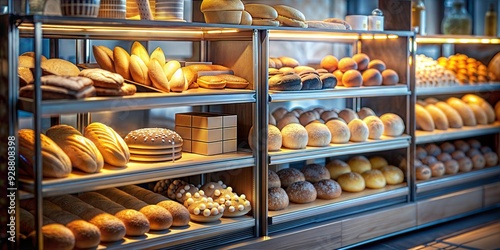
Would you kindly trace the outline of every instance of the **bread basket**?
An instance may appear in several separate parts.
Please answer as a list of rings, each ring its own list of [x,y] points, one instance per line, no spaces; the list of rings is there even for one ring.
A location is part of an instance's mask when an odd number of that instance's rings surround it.
[[[99,12],[100,0],[60,0],[61,14],[64,16],[68,16],[89,17],[97,17]]]

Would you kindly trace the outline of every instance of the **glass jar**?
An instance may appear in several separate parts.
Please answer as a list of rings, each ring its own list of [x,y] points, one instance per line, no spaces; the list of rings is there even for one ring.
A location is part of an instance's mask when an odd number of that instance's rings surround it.
[[[411,22],[412,30],[421,35],[425,35],[425,29],[426,31],[425,24],[426,14],[425,5],[423,0],[412,0],[412,7]]]
[[[444,18],[442,22],[442,30],[443,34],[466,35],[470,35],[472,32],[472,19],[470,15],[465,8],[465,3],[461,0],[453,2],[452,8],[449,12]]]

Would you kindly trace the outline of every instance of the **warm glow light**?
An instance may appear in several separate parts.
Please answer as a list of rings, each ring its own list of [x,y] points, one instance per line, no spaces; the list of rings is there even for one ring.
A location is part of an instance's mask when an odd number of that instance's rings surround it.
[[[452,44],[458,43],[465,44],[472,43],[476,44],[480,43],[485,44],[499,44],[500,39],[496,38],[481,37],[475,36],[452,36],[454,37],[446,36],[420,36],[416,38],[417,43],[440,44],[447,44],[445,43]]]
[[[225,29],[223,30],[211,30],[206,32],[206,33],[211,34],[229,33],[236,33],[240,31],[237,29]]]
[[[302,37],[306,39],[310,39],[312,40],[316,39],[325,40],[329,40],[333,39],[338,40],[356,40],[358,39],[358,35],[352,34],[336,34],[314,33],[304,33],[286,32],[282,32],[270,31],[269,36],[272,39],[290,39],[295,40],[298,38]]]

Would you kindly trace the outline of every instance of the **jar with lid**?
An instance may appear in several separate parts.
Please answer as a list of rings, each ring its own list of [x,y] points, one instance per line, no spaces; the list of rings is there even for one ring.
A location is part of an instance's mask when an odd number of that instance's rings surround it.
[[[411,22],[412,30],[421,35],[425,35],[427,33],[425,32],[426,28],[425,24],[426,14],[425,5],[423,0],[412,0],[412,5]]]
[[[470,15],[466,10],[464,2],[461,0],[454,0],[453,4],[451,9],[444,18],[442,22],[442,30],[443,34],[466,35],[470,35],[472,32],[472,19]]]

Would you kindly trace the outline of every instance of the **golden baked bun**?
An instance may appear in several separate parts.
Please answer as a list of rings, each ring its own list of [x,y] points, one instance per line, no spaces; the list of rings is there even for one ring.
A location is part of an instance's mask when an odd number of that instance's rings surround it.
[[[443,163],[438,161],[429,165],[429,166],[431,169],[431,176],[434,177],[439,177],[444,175],[445,173],[445,167]]]
[[[142,43],[138,42],[139,41],[134,41],[131,47],[131,56],[134,55],[138,56],[145,64],[146,65],[148,65],[150,60],[150,58],[149,54],[147,50]]]
[[[327,126],[325,124],[317,122],[313,122],[305,126],[308,136],[308,140],[307,145],[310,146],[322,147],[327,146],[329,145],[332,137],[331,133]]]
[[[385,63],[381,60],[377,59],[370,61],[368,65],[368,69],[375,69],[379,71],[379,72],[383,72],[386,68],[386,67]]]
[[[380,139],[384,131],[384,125],[380,118],[376,116],[369,116],[365,118],[364,117],[363,122],[367,125],[369,133],[368,136],[369,139],[376,139],[374,140]]]
[[[279,177],[274,171],[270,170],[268,170],[268,188],[281,187],[281,182]]]
[[[275,19],[280,22],[280,26],[299,27],[303,28],[307,28],[308,26],[306,22],[304,14],[297,9],[294,8],[286,5],[274,5],[273,8],[275,8],[279,16]]]
[[[318,199],[333,199],[337,198],[341,196],[342,190],[339,184],[335,181],[331,179],[323,179],[313,184],[316,190]]]
[[[382,85],[382,76],[380,72],[378,70],[374,69],[368,69],[364,71],[363,70],[362,77],[363,81],[362,85],[365,86],[378,86]]]
[[[286,192],[283,188],[279,187],[268,188],[268,210],[272,211],[276,211],[285,209],[289,204],[289,200],[288,196]]]
[[[376,114],[371,108],[367,107],[362,107],[357,113],[357,114],[359,118],[359,119],[363,119],[369,116],[376,116]]]
[[[292,149],[301,149],[306,148],[308,141],[308,133],[306,129],[301,125],[297,123],[293,123],[285,126],[281,131],[283,141],[282,142],[282,146]]]
[[[281,119],[277,120],[277,128],[281,130],[287,125],[295,123],[300,125],[300,120],[291,112],[289,113],[288,113],[284,116]]]
[[[125,79],[130,80],[132,80],[129,67],[130,67],[130,56],[128,52],[120,46],[116,46],[113,50],[114,66],[114,71],[119,74]]]
[[[318,119],[318,118],[315,112],[311,111],[307,111],[300,114],[299,119],[301,125],[305,126],[314,121]]]
[[[353,119],[352,121],[348,123],[348,127],[350,131],[351,137],[350,136],[350,141],[357,142],[362,142],[367,140],[369,135],[369,132],[368,127],[362,120],[358,119]]]
[[[356,62],[358,67],[357,69],[361,71],[363,71],[367,69],[369,64],[370,60],[369,56],[363,53],[358,53],[354,55],[353,55],[352,59]]]
[[[386,180],[384,175],[380,170],[376,169],[372,169],[366,171],[361,174],[364,179],[366,187],[369,188],[373,189],[377,189],[382,188],[386,186]]]
[[[486,167],[490,167],[495,166],[498,164],[499,158],[498,160],[498,155],[494,152],[488,152],[484,154],[485,162]]]
[[[444,161],[445,173],[446,174],[450,175],[455,174],[459,172],[459,165],[457,161],[452,159],[446,161]]]
[[[457,150],[459,150],[463,152],[468,152],[466,151],[470,150],[470,146],[466,141],[462,140],[456,140],[453,142],[456,149]]]
[[[104,124],[96,122],[93,122],[85,128],[84,132],[84,136],[91,140],[94,143],[101,153],[103,157],[105,162],[111,165],[119,167],[125,167],[128,162],[130,157],[130,153],[127,145],[120,135],[114,131],[111,127],[109,127]]]
[[[308,164],[301,169],[301,171],[304,175],[306,181],[313,183],[317,182],[324,179],[330,179],[330,173],[328,169],[324,166],[317,164]]]
[[[364,172],[365,171],[372,169],[370,161],[364,156],[358,155],[360,156],[355,156],[350,158],[347,162],[347,163],[350,167],[352,172],[355,172],[360,174]]]
[[[462,172],[470,172],[472,169],[473,168],[473,164],[472,160],[468,157],[461,157],[463,158],[459,158],[457,161],[459,165],[459,171]]]
[[[431,170],[427,165],[421,165],[415,167],[416,176],[417,180],[425,180],[430,179],[432,175]]]
[[[347,163],[343,161],[338,159],[333,159],[335,160],[330,161],[326,166],[330,174],[330,178],[335,180],[342,174],[351,172],[351,168],[350,167]]]
[[[301,181],[305,181],[305,177],[303,173],[299,170],[294,168],[286,168],[278,171],[277,174],[279,177],[281,183],[281,187],[286,188],[290,185],[295,182]]]
[[[356,70],[358,69],[358,65],[357,64],[353,59],[348,57],[345,57],[341,59],[340,60],[338,63],[338,68],[340,71],[344,73],[348,71],[349,70]]]
[[[328,128],[330,131],[332,137],[331,138],[331,143],[342,144],[349,142],[350,136],[351,136],[349,128],[345,122],[341,120],[337,119],[332,119],[325,124]]]
[[[281,132],[277,127],[270,124],[268,126],[268,150],[271,151],[278,151],[281,149],[282,143],[282,137]]]
[[[354,172],[349,172],[351,173],[346,173],[339,176],[337,180],[343,191],[350,192],[360,192],[364,190],[366,186],[364,179],[361,175],[361,174]]]
[[[328,56],[323,57],[320,63],[320,67],[327,70],[327,71],[331,73],[337,70],[339,61],[338,60],[335,56],[331,55],[326,55]]]
[[[379,169],[385,166],[389,165],[387,161],[384,157],[378,156],[373,156],[369,158],[369,159],[371,166],[372,169]]]
[[[384,131],[383,135],[388,136],[394,136],[392,137],[401,136],[405,130],[405,126],[404,122],[401,117],[400,118],[397,114],[389,113],[385,113],[387,114],[383,114],[380,118],[384,124]]]
[[[445,102],[440,101],[434,104],[434,105],[442,111],[445,115],[448,121],[449,127],[452,128],[461,128],[463,125],[463,121],[461,117],[457,111]]]
[[[399,83],[399,77],[396,71],[395,71],[391,69],[387,69],[383,71],[382,72],[382,85],[395,85]]]
[[[346,124],[349,124],[352,120],[357,119],[359,118],[356,112],[349,108],[345,108],[338,113],[338,117],[339,117],[344,120]]]
[[[314,185],[307,181],[299,181],[291,184],[287,187],[286,192],[290,201],[296,203],[303,204],[313,202],[317,197],[317,192],[314,186]]]
[[[332,73],[337,80],[337,86],[344,86],[342,82],[343,75],[344,73],[338,69],[336,70]]]
[[[345,72],[344,73],[342,77],[342,82],[343,86],[348,87],[360,87],[363,83],[363,78],[360,72],[356,70],[352,69]]]
[[[404,174],[402,170],[401,169],[391,165],[390,165],[383,167],[379,170],[384,174],[387,184],[392,185],[399,184],[403,182],[404,180]]]

